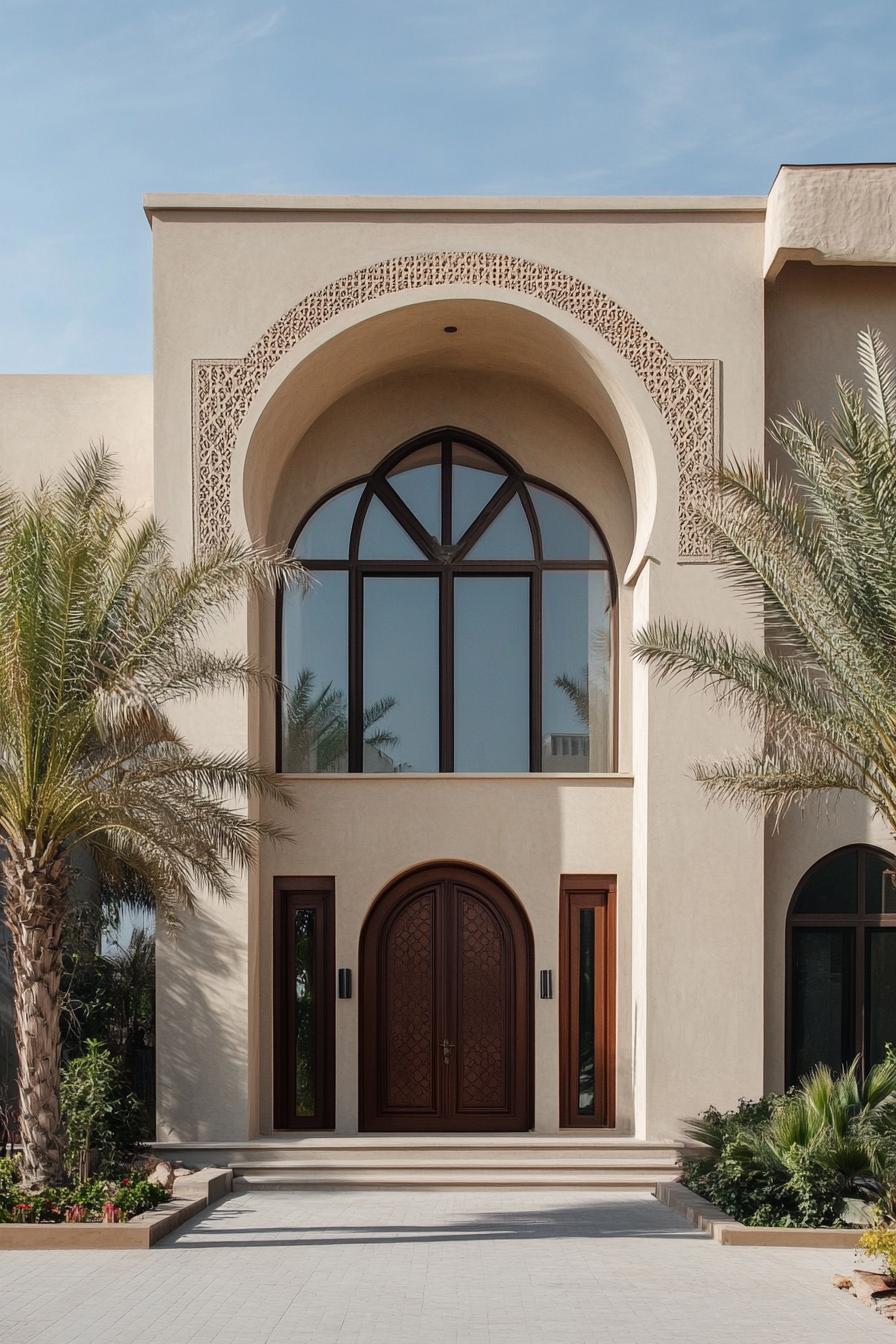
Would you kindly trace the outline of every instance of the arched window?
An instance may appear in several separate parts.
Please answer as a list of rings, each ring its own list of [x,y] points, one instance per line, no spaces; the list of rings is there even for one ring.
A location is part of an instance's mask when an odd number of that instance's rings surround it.
[[[508,456],[479,437],[443,428],[421,436],[391,453],[369,477],[348,484],[323,499],[299,527],[292,549],[314,576],[310,591],[283,594],[280,619],[280,671],[285,687],[279,718],[279,766],[284,772],[450,772],[611,771],[614,767],[614,581],[607,551],[597,527],[578,506],[545,484],[526,478]]]
[[[838,1069],[860,1054],[867,1068],[883,1058],[887,1042],[896,1045],[896,886],[893,875],[896,859],[885,852],[866,846],[853,846],[833,852],[814,865],[803,878],[793,898],[788,921],[789,1007],[788,1085],[796,1082],[820,1061]]]

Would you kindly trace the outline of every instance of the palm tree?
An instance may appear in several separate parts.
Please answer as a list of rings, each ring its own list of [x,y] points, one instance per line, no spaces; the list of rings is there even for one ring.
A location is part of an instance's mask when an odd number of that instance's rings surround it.
[[[723,704],[737,709],[758,737],[753,750],[695,766],[694,775],[713,795],[773,816],[823,790],[852,790],[867,797],[892,832],[896,833],[896,369],[879,332],[865,331],[857,344],[867,387],[863,391],[838,381],[838,409],[828,425],[799,407],[770,427],[784,455],[785,470],[764,470],[760,464],[734,464],[719,471],[715,496],[707,515],[715,537],[717,557],[727,577],[764,622],[765,644],[762,648],[723,633],[664,619],[648,625],[634,638],[635,655],[654,665],[662,677],[711,688]]]
[[[275,832],[237,810],[227,799],[263,794],[287,801],[272,777],[241,755],[200,753],[186,743],[171,719],[172,707],[200,695],[266,681],[246,657],[210,652],[202,644],[214,621],[249,591],[262,591],[303,578],[299,563],[233,539],[184,564],[175,564],[165,532],[154,518],[134,519],[114,492],[115,466],[103,447],[83,455],[57,480],[26,494],[0,486],[0,867],[4,889],[3,916],[11,940],[23,1181],[33,1187],[61,1179],[64,1161],[59,1109],[62,944],[79,854],[88,850],[104,884],[123,878],[151,892],[159,918],[171,922],[194,907],[198,890],[227,899],[230,870],[251,862],[259,835]]]

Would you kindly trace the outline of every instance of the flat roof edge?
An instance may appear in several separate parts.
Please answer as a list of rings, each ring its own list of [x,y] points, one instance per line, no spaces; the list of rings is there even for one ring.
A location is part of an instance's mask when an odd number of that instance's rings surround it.
[[[144,196],[143,205],[148,219],[161,212],[231,212],[235,211],[309,213],[543,213],[547,214],[588,213],[765,213],[766,196],[614,196],[602,197],[368,196],[254,195],[151,193]]]

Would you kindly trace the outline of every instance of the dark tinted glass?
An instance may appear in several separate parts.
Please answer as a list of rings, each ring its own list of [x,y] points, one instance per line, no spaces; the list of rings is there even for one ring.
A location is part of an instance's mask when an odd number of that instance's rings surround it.
[[[342,491],[320,506],[305,525],[294,546],[294,554],[303,559],[348,559],[350,533],[356,509],[365,485],[361,483]]]
[[[543,721],[542,768],[546,771],[570,772],[581,771],[606,772],[612,768],[612,699],[611,598],[609,577],[605,571],[548,570],[543,573]]]
[[[896,860],[876,853],[867,849],[864,853],[865,879],[865,911],[870,914],[896,914],[896,885],[894,881],[893,873],[896,868]]]
[[[896,929],[869,929],[866,934],[868,959],[866,983],[867,1003],[867,1067],[871,1066],[883,1060],[887,1045],[896,1046]]]
[[[476,560],[531,560],[534,554],[530,526],[518,495],[513,495],[469,552],[467,559]]]
[[[597,533],[577,508],[561,497],[541,488],[531,486],[530,491],[541,531],[543,552],[545,560],[580,560],[599,561],[607,559],[605,550]]]
[[[455,623],[455,754],[454,767],[456,772],[528,772],[529,766],[529,579],[524,577],[464,577],[454,580]]]
[[[595,1024],[594,1015],[595,993],[595,911],[591,908],[584,908],[579,910],[579,974],[578,999],[578,1114],[583,1115],[593,1115],[595,1103]]]
[[[388,481],[419,520],[425,531],[437,540],[441,540],[441,444],[434,444],[420,449],[406,457],[388,475]]]
[[[295,1111],[296,1117],[309,1117],[315,1115],[317,1092],[315,951],[315,929],[316,911],[312,908],[296,910],[294,931],[295,945]]]
[[[402,526],[376,495],[370,501],[362,528],[358,554],[360,559],[419,560],[426,558]]]
[[[364,579],[363,771],[369,773],[393,773],[401,771],[437,772],[439,768],[439,581],[436,577],[401,577]]]
[[[854,935],[851,929],[793,928],[792,933],[792,1083],[797,1081],[820,1062],[838,1069],[850,1060],[853,1033],[851,1005]]]
[[[281,711],[282,739],[282,768],[287,772],[331,772],[348,770],[347,708],[348,576],[346,570],[316,571],[312,586],[305,594],[293,587],[283,594],[281,667],[285,686]]]
[[[795,914],[852,914],[858,911],[857,887],[858,883],[858,854],[854,848],[833,854],[818,864],[803,886],[794,909]]]

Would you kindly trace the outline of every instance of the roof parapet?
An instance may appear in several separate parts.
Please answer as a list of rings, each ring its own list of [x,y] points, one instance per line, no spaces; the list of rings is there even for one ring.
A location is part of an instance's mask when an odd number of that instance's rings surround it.
[[[765,229],[764,272],[766,280],[772,284],[788,260],[808,261],[815,265],[876,266],[896,265],[896,164],[854,164],[850,165],[781,165],[769,195]]]

